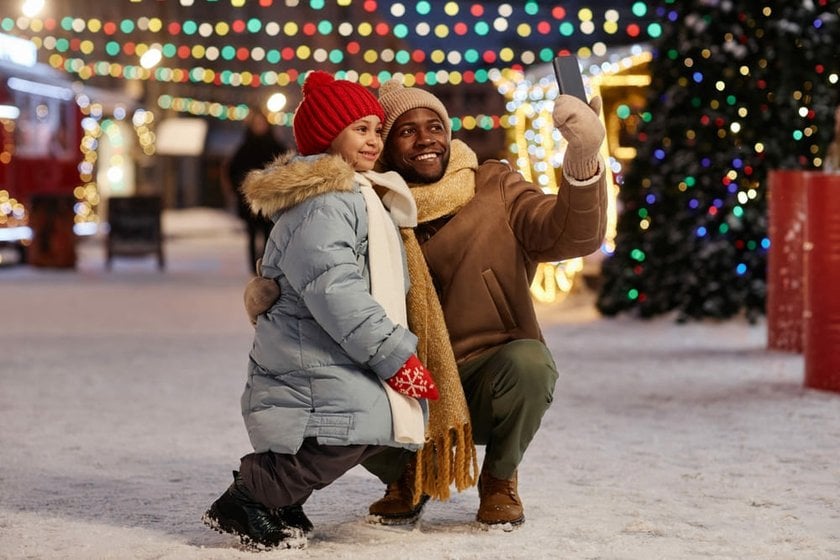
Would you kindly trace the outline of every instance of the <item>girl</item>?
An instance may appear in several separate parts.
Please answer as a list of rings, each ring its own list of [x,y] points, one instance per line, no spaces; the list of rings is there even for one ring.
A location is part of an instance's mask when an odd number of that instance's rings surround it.
[[[302,548],[312,527],[301,506],[314,490],[325,487],[353,467],[389,446],[417,450],[423,445],[428,400],[439,397],[431,376],[416,356],[417,337],[406,328],[405,296],[408,286],[404,253],[396,227],[416,225],[416,207],[407,186],[395,173],[378,174],[371,171],[382,150],[381,127],[384,112],[374,96],[358,84],[333,78],[329,73],[314,71],[307,75],[292,126],[299,155],[284,154],[263,170],[250,172],[242,188],[252,208],[275,222],[262,259],[262,275],[277,281],[282,296],[258,319],[248,367],[248,379],[240,404],[254,452],[243,457],[233,483],[211,506],[202,519],[211,528],[238,536],[242,543],[253,548]]]

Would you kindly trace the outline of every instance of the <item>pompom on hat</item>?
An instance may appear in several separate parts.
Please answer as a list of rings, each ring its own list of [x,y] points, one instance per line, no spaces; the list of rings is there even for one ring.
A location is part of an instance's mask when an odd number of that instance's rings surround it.
[[[385,112],[382,134],[383,140],[387,141],[388,135],[395,121],[403,114],[408,111],[419,108],[430,109],[440,117],[446,130],[447,136],[451,137],[451,125],[447,110],[441,101],[430,92],[418,88],[404,87],[400,78],[393,78],[381,85],[379,92],[379,100]]]
[[[302,155],[310,155],[325,152],[336,137],[348,126],[357,120],[374,114],[384,121],[384,113],[382,107],[372,93],[359,84],[345,80],[337,80],[327,72],[316,70],[308,73],[302,87],[303,97],[295,111],[293,122],[293,132],[298,151]]]

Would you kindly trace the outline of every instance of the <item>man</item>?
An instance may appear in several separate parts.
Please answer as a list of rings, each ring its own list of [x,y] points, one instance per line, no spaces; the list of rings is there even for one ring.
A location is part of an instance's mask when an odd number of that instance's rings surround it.
[[[408,183],[418,205],[418,224],[415,233],[438,294],[469,409],[474,443],[487,446],[478,484],[480,503],[476,518],[482,525],[512,528],[524,522],[524,509],[517,490],[518,467],[551,401],[558,374],[552,356],[545,346],[529,289],[538,262],[557,261],[586,255],[598,249],[606,229],[606,184],[599,149],[606,133],[598,117],[601,101],[594,97],[589,106],[574,97],[562,94],[555,102],[553,121],[568,143],[563,165],[563,178],[557,195],[545,194],[502,161],[489,160],[479,165],[475,153],[459,140],[452,140],[448,113],[438,97],[418,88],[404,88],[397,79],[382,85],[379,98],[386,116],[383,128],[385,147],[381,161],[385,168],[398,172]],[[369,506],[370,520],[384,524],[412,523],[419,518],[427,497],[415,496],[411,464],[403,454],[386,452],[369,459],[364,465],[387,485],[385,496]],[[276,297],[276,293],[259,294],[253,283],[246,292],[246,306],[252,317],[268,305],[253,303]]]

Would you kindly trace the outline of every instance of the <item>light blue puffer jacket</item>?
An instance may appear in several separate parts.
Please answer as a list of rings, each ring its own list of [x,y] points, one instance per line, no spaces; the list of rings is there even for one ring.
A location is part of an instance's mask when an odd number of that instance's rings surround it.
[[[251,172],[242,187],[252,209],[273,218],[275,222],[262,259],[262,275],[277,280],[282,294],[270,310],[258,318],[248,366],[248,379],[241,399],[242,413],[255,452],[296,453],[305,437],[317,437],[320,443],[330,445],[371,444],[418,448],[394,442],[390,404],[380,381],[393,376],[416,350],[416,335],[389,320],[381,306],[371,298],[368,262],[368,220],[364,198],[355,182],[352,168],[338,156],[282,156],[263,170]],[[420,401],[426,415],[426,402]]]

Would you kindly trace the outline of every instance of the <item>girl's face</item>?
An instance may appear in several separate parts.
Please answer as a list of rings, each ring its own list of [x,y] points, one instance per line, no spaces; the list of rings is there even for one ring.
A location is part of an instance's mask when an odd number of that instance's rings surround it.
[[[349,163],[357,171],[367,171],[373,168],[383,148],[381,133],[382,126],[379,117],[372,115],[362,118],[352,123],[340,132],[331,144],[328,153],[339,155]]]

